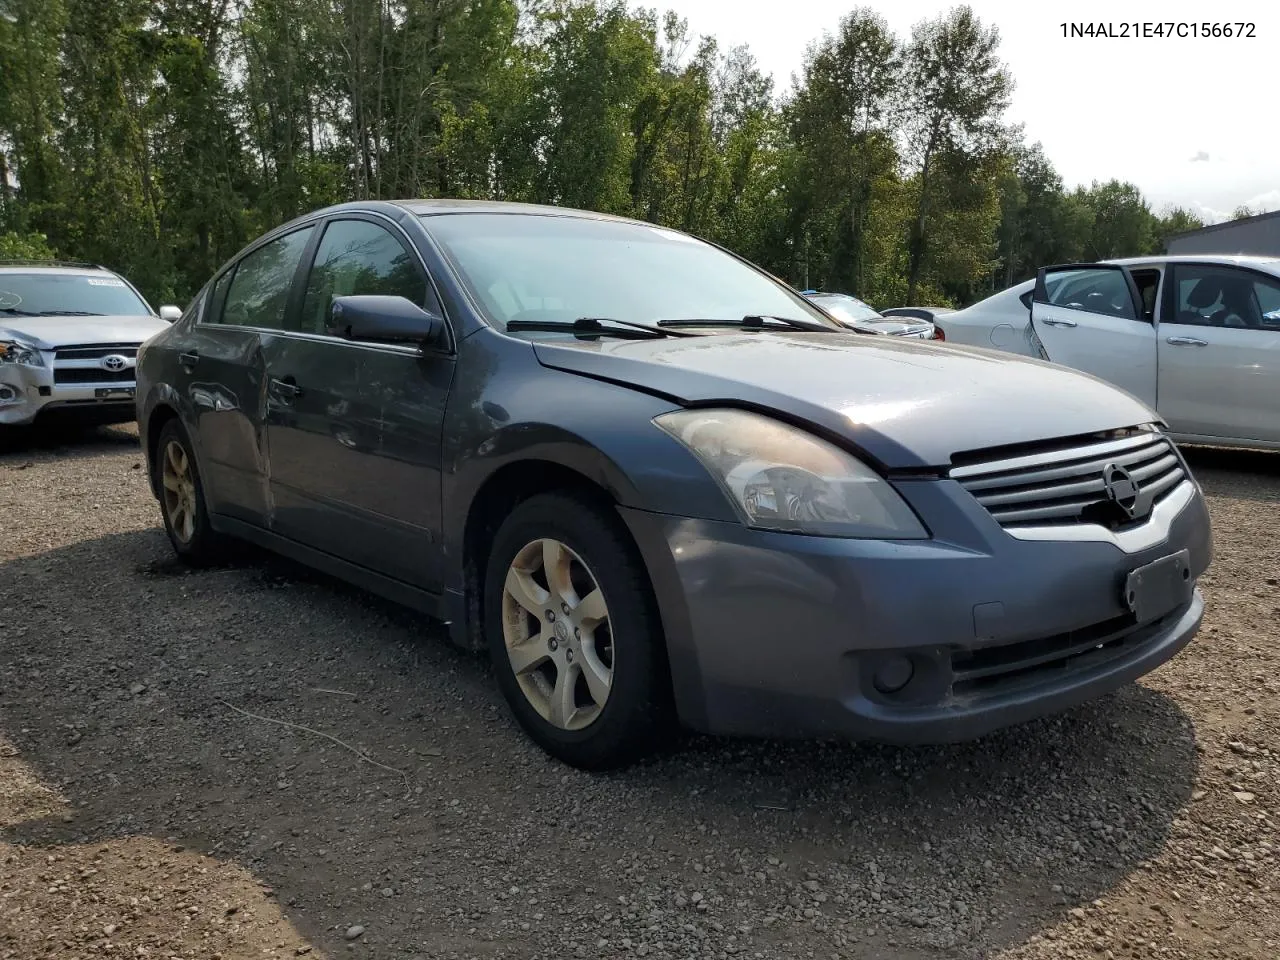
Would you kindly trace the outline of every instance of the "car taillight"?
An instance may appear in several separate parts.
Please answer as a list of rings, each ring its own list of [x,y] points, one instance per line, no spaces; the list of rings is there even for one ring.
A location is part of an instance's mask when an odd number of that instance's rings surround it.
[[[935,325],[934,330],[933,339],[937,341],[945,341],[946,339],[944,331],[939,327]]]

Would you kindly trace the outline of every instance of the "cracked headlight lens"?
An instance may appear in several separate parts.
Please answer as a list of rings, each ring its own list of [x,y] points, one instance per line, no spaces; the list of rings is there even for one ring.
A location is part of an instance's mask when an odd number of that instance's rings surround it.
[[[0,363],[13,363],[37,367],[45,366],[41,352],[31,345],[13,340],[0,341]]]

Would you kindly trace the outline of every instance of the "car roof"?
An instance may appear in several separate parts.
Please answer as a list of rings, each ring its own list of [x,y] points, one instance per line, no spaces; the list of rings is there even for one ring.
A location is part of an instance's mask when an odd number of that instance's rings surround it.
[[[1260,267],[1274,271],[1280,269],[1280,258],[1261,255],[1231,254],[1180,254],[1178,255],[1148,255],[1139,257],[1119,258],[1099,261],[1103,263],[1128,266],[1161,263],[1189,262]]]
[[[447,199],[433,199],[395,200],[394,204],[418,216],[457,213],[522,214],[527,215],[573,217],[636,223],[643,222],[628,218],[592,211],[549,205],[502,201]],[[648,226],[658,226],[651,223],[644,223]]]
[[[9,273],[36,273],[93,276],[104,274],[115,275],[105,267],[84,263],[41,260],[0,260],[0,274]]]

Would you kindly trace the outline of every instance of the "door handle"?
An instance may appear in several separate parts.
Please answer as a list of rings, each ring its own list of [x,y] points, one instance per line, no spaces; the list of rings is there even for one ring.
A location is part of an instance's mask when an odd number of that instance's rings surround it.
[[[198,352],[194,351],[183,352],[179,354],[178,359],[181,366],[189,370],[194,367],[198,362],[199,357]]]
[[[1077,327],[1077,322],[1068,319],[1046,318],[1042,321],[1046,324],[1051,326],[1072,328]]]
[[[1166,339],[1167,344],[1178,346],[1199,346],[1197,347],[1207,346],[1207,341],[1191,337],[1179,336],[1174,336]]]
[[[273,393],[283,400],[292,400],[302,396],[303,392],[302,388],[298,386],[295,379],[291,376],[281,378],[271,378],[270,385]]]

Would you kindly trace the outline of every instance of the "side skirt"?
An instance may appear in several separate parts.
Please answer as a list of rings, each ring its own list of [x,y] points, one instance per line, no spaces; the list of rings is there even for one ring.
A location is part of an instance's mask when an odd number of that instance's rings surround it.
[[[302,544],[241,520],[211,513],[209,522],[215,531],[246,541],[415,610],[449,625],[449,606],[445,596],[423,590]]]

